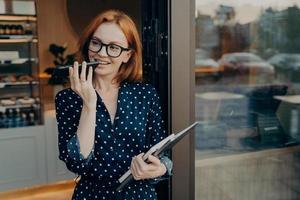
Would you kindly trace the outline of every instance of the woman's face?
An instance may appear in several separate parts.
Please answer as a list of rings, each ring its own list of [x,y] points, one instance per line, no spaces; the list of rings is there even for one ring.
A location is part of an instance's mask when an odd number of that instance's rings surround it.
[[[114,77],[117,73],[122,63],[127,63],[130,58],[131,54],[131,50],[123,50],[128,48],[128,42],[123,32],[117,24],[113,23],[103,23],[97,28],[92,37],[91,41],[89,45],[89,51],[88,53],[90,61],[98,61],[101,63],[95,68],[94,73],[95,75],[106,76],[110,76]],[[121,48],[124,48],[120,54],[119,53]],[[102,49],[97,52],[100,48]]]

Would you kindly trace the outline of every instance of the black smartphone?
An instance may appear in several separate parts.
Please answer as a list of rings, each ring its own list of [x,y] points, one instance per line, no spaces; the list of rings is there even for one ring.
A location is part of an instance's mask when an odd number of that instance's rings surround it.
[[[52,75],[61,76],[65,77],[68,76],[69,72],[69,67],[73,67],[73,65],[66,65],[64,66],[57,66],[55,67]],[[88,73],[89,66],[92,66],[94,70],[100,62],[97,61],[95,62],[96,61],[87,63],[87,67],[86,69]],[[78,65],[79,69],[79,73],[80,75],[81,71],[82,64],[80,64]],[[86,75],[88,74],[87,72]]]

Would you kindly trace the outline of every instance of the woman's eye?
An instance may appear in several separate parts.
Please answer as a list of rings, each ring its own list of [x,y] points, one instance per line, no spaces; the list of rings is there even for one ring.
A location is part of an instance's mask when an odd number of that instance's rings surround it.
[[[101,44],[97,41],[93,40],[91,40],[91,44],[95,45],[99,45]]]
[[[115,51],[119,50],[121,48],[115,45],[109,45],[109,49]]]

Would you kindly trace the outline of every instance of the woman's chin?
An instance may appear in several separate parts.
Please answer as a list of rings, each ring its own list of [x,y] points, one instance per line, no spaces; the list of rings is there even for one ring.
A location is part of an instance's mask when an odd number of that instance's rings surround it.
[[[103,67],[97,67],[96,69],[95,67],[94,74],[94,75],[99,76],[109,76],[115,74],[115,73]]]

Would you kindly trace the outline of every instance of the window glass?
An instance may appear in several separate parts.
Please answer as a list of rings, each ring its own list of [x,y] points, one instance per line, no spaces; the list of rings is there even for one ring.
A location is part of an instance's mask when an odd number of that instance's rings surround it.
[[[196,127],[195,146],[195,197],[199,200],[220,200],[295,199],[300,199],[300,178],[298,174],[300,167],[300,28],[300,1],[294,0],[238,0],[196,0],[195,21],[195,81],[196,85],[195,96],[195,116],[202,124]]]

